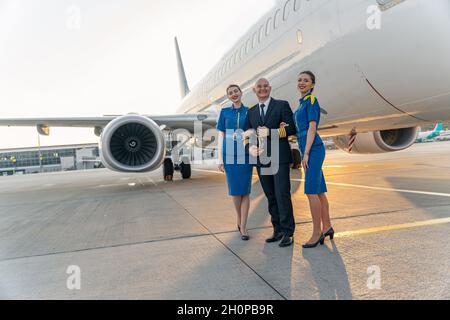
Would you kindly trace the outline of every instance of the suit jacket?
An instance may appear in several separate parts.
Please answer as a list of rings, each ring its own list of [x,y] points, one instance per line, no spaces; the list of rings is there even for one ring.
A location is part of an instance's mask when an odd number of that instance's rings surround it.
[[[267,149],[267,155],[271,158],[272,152],[271,140],[276,138],[279,142],[279,164],[288,164],[293,163],[293,159],[288,137],[296,134],[296,126],[294,121],[292,109],[287,101],[277,100],[272,98],[265,115],[265,122],[261,118],[259,104],[255,105],[248,111],[246,121],[244,128],[244,131],[251,129],[257,130],[258,127],[265,126],[271,130],[271,135],[267,139],[266,145],[263,149]],[[290,125],[284,129],[280,129],[280,124],[283,122]],[[271,165],[262,165],[259,157],[256,165],[262,167]],[[249,148],[249,141],[247,140],[247,151]],[[276,133],[272,133],[272,129],[276,129]],[[276,137],[272,137],[272,134],[276,134]]]

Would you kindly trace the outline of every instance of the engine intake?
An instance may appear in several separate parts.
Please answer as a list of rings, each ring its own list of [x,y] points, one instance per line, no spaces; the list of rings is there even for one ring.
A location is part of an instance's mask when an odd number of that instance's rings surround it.
[[[165,140],[162,132],[158,125],[151,119],[138,115],[126,115],[118,118],[109,123],[104,129],[101,137],[100,150],[103,163],[109,169],[122,172],[146,172],[155,170],[161,166],[165,156]]]
[[[353,146],[352,153],[357,154],[366,154],[383,153],[400,151],[409,148],[414,144],[420,129],[419,127],[414,127],[410,128],[396,129],[371,132],[358,134]],[[349,144],[350,136],[339,136],[334,139],[335,145],[340,149],[349,152]]]

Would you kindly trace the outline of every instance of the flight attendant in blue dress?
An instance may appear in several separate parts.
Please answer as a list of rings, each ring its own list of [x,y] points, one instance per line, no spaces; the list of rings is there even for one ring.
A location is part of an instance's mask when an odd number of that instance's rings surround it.
[[[294,115],[294,119],[297,127],[298,143],[303,156],[302,162],[302,166],[305,172],[305,193],[308,197],[313,221],[313,234],[311,238],[303,247],[306,248],[312,248],[317,247],[319,243],[323,245],[327,236],[334,239],[334,231],[332,227],[329,212],[329,203],[326,195],[327,191],[327,187],[322,169],[325,157],[325,147],[323,142],[317,131],[320,123],[321,113],[321,109],[317,98],[312,94],[316,81],[315,75],[309,71],[305,71],[300,74],[298,78],[298,89],[301,94],[300,105]]]
[[[249,158],[245,151],[243,140],[243,130],[246,120],[248,109],[242,103],[242,92],[239,86],[235,85],[230,85],[227,89],[227,96],[232,103],[231,107],[222,109],[217,126],[219,133],[219,170],[226,173],[227,181],[229,190],[229,194],[233,199],[237,215],[237,225],[241,235],[241,239],[245,241],[249,240],[247,225],[248,215],[250,207],[250,198],[252,179],[253,167],[249,162]]]

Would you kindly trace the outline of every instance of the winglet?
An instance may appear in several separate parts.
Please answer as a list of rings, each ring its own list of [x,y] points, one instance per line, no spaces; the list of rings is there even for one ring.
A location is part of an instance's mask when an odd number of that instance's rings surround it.
[[[175,46],[177,58],[178,71],[179,75],[180,90],[182,98],[184,98],[190,91],[187,81],[185,72],[181,55],[177,38],[175,36]]]

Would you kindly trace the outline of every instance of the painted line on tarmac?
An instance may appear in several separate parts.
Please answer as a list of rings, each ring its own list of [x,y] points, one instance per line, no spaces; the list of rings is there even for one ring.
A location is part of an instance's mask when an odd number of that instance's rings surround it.
[[[327,182],[327,185],[331,185],[347,187],[366,189],[384,191],[392,191],[402,193],[418,194],[423,195],[437,196],[444,197],[450,197],[450,194],[446,193],[439,193],[422,191],[412,190],[397,189],[380,187],[376,187],[361,185],[350,184],[340,183]],[[290,179],[293,181],[299,182],[303,182],[306,180],[302,179]]]
[[[444,218],[442,219],[436,219],[424,221],[409,223],[394,225],[390,225],[386,226],[369,228],[365,229],[336,233],[334,238],[341,238],[358,236],[365,235],[380,233],[391,231],[395,231],[409,229],[417,228],[436,225],[449,224],[450,222],[450,218]]]
[[[218,174],[225,175],[224,173],[218,171],[212,170],[197,169],[193,169],[193,171],[203,172],[208,173]]]
[[[337,186],[348,187],[373,190],[384,191],[415,194],[426,195],[444,197],[450,197],[450,194],[446,193],[440,193],[423,191],[413,190],[396,189],[392,188],[377,187],[361,185],[341,183],[327,182],[327,185],[332,185]],[[219,174],[224,174],[218,171],[208,170],[194,169],[195,171],[212,173]],[[303,182],[306,180],[302,179],[291,179],[291,181],[298,182]]]

